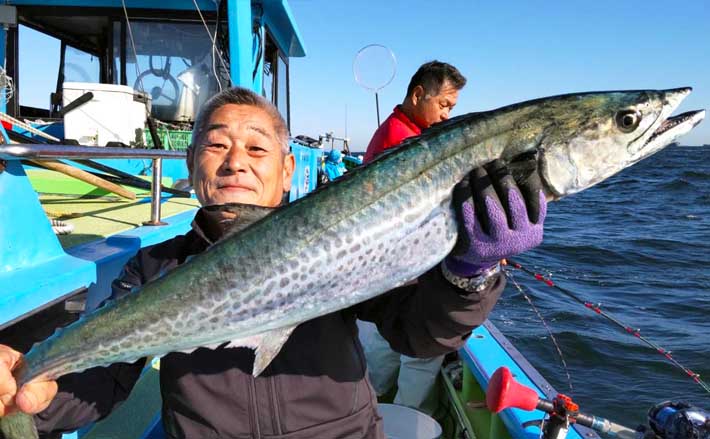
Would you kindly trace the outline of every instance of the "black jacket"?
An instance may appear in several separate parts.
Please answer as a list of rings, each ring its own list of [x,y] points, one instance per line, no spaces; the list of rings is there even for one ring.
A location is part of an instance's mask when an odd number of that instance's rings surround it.
[[[357,318],[376,323],[381,333],[396,351],[414,357],[432,357],[458,349],[473,329],[484,321],[499,297],[504,285],[503,276],[487,291],[469,294],[453,286],[444,279],[437,267],[421,276],[416,283],[404,286],[353,307],[305,322],[296,328],[276,358],[259,378],[252,378],[253,351],[246,348],[198,349],[191,354],[171,353],[161,359],[160,379],[163,402],[163,423],[169,438],[213,438],[230,439],[255,438],[286,439],[383,438],[382,423],[376,409],[376,396],[367,379],[366,365],[355,322]],[[59,394],[48,408],[35,417],[40,432],[67,432],[107,416],[114,407],[127,398],[145,363],[143,359],[133,364],[116,364],[65,376],[59,379]],[[128,262],[119,278],[113,284],[113,298],[128,294],[141,285],[184,263],[187,257],[205,251],[210,244],[200,231],[201,216],[199,212],[190,233],[142,250]]]

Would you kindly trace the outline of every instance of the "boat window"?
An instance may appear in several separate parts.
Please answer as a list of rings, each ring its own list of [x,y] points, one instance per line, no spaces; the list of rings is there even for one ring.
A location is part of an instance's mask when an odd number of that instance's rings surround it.
[[[125,85],[125,78],[122,79],[121,69],[122,43],[121,31],[122,23],[118,21],[113,21],[113,33],[112,38],[113,46],[112,50],[113,58],[113,83],[117,85]]]
[[[287,122],[287,126],[290,126],[289,111],[289,84],[288,65],[283,56],[279,55],[278,57],[277,72],[278,81],[277,82],[277,89],[276,104],[281,114]]]
[[[268,45],[264,59],[263,69],[262,92],[263,96],[272,103],[275,103],[274,95],[275,77],[275,64],[273,60],[275,53]]]
[[[19,50],[24,56],[19,57],[19,70],[20,74],[19,81],[16,81],[18,87],[21,87],[21,93],[15,93],[19,98],[19,103],[21,107],[20,114],[24,116],[34,116],[45,117],[49,116],[50,96],[56,89],[61,44],[59,40],[48,35],[34,30],[20,24],[18,38]]]
[[[262,87],[262,92],[263,96],[274,104],[278,109],[286,122],[290,127],[289,112],[289,86],[288,79],[289,73],[287,59],[279,50],[268,32],[266,34]]]
[[[207,99],[218,91],[215,69],[218,77],[226,77],[218,62],[213,67],[212,56],[212,44],[202,24],[190,23],[168,23],[132,20],[130,24],[130,32],[127,29],[123,36],[126,63],[125,68],[126,84],[137,90],[147,92],[152,97],[152,115],[163,121],[193,122],[199,108]],[[120,25],[114,25],[114,58],[118,80],[120,81],[121,33]],[[135,50],[131,41],[131,32],[135,43]]]
[[[65,50],[64,71],[64,82],[72,82],[95,83],[100,82],[100,61],[98,57],[67,45]]]

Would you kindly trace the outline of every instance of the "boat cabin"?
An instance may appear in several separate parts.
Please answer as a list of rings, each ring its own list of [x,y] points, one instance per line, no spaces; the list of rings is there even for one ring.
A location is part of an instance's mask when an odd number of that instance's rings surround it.
[[[289,119],[289,58],[305,56],[304,47],[288,4],[282,1],[243,2],[236,0],[180,0],[168,1],[146,0],[107,0],[87,1],[65,0],[5,0],[0,7],[0,20],[4,26],[4,68],[6,113],[16,119],[43,120],[41,129],[62,140],[70,139],[84,145],[104,146],[108,144],[138,147],[154,143],[141,124],[144,116],[151,116],[164,132],[189,131],[201,104],[221,89],[232,84],[251,88],[274,102],[288,123]],[[184,137],[172,140],[176,149],[186,146]]]

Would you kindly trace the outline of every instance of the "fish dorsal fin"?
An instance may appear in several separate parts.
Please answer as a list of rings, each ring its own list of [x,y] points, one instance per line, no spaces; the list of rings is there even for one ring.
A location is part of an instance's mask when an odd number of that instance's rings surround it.
[[[278,208],[266,207],[248,204],[236,203],[226,203],[228,204],[211,205],[203,207],[204,211],[211,212],[222,211],[234,214],[234,218],[229,220],[229,224],[225,229],[222,239],[237,233],[265,217]]]

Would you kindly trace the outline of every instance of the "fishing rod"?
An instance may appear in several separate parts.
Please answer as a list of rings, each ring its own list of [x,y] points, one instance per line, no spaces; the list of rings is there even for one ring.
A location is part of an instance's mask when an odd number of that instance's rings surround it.
[[[572,299],[621,328],[627,333],[635,337],[650,347],[663,356],[674,365],[680,369],[707,392],[710,393],[710,386],[700,378],[700,375],[682,364],[672,356],[672,352],[661,347],[641,334],[640,330],[624,323],[618,319],[602,309],[601,303],[594,303],[582,299],[571,291],[556,284],[548,277],[528,269],[518,262],[508,259],[508,265],[520,270],[530,275],[535,279],[571,298]]]
[[[611,438],[626,439],[710,439],[710,412],[685,403],[665,401],[652,407],[648,413],[648,426],[644,425],[632,429],[604,418],[580,412],[579,407],[571,398],[563,394],[558,394],[551,400],[538,395],[537,391],[515,381],[509,369],[501,366],[491,377],[486,392],[486,406],[492,412],[497,413],[507,408],[517,408],[528,411],[539,410],[546,414],[544,420],[524,422],[523,427],[540,424],[541,439],[564,439],[573,424],[582,425]]]

